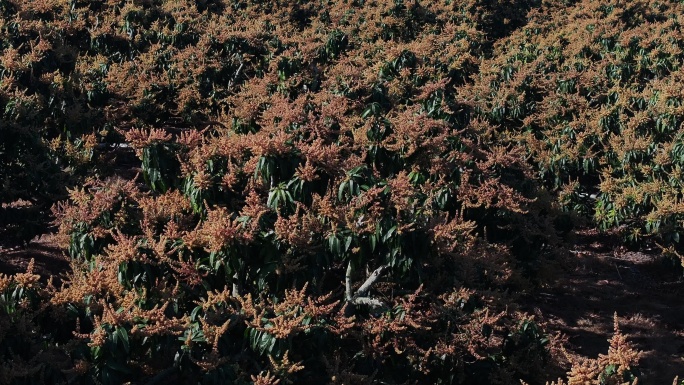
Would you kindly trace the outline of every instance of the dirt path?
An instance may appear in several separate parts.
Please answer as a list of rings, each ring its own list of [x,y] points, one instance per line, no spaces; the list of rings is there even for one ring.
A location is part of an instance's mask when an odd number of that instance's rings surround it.
[[[577,356],[596,358],[599,353],[606,354],[608,349],[608,339],[613,335],[613,315],[617,313],[622,331],[638,350],[642,351],[640,384],[671,384],[676,375],[684,376],[684,280],[671,261],[665,260],[654,253],[632,252],[608,246],[612,242],[603,242],[595,231],[578,233],[577,246],[564,274],[550,287],[539,290],[529,305],[539,308],[549,322],[552,329],[559,330],[569,338],[571,353]]]

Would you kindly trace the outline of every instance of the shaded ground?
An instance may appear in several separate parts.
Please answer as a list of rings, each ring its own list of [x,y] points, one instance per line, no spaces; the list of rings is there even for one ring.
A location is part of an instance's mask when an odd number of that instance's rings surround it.
[[[35,238],[25,247],[17,246],[13,247],[3,246],[0,243],[0,273],[5,274],[12,274],[25,272],[30,260],[34,258],[34,273],[39,274],[43,280],[53,275],[56,284],[62,274],[68,270],[69,263],[67,258],[60,249],[56,246],[54,236],[50,234],[46,234]]]
[[[571,355],[594,358],[608,351],[608,339],[613,335],[613,315],[617,313],[622,331],[638,350],[642,351],[640,384],[671,384],[676,375],[684,375],[684,280],[673,262],[660,257],[656,252],[634,252],[611,246],[612,242],[594,231],[586,231],[577,233],[577,240],[567,271],[550,287],[539,289],[528,305],[539,309],[549,322],[551,328],[560,331],[567,336]]]
[[[12,274],[25,271],[30,259],[35,259],[34,272],[41,275],[42,280],[54,275],[54,282],[57,283],[61,274],[66,272],[69,267],[69,261],[56,244],[53,234],[49,233],[55,230],[48,223],[54,218],[42,216],[30,221],[25,220],[32,214],[19,211],[31,209],[30,202],[20,200],[9,204],[0,204],[0,274]],[[119,177],[129,180],[135,179],[141,172],[138,159],[133,149],[127,143],[119,143],[110,145],[101,144],[95,149],[98,162],[102,164],[100,171],[104,177]],[[66,192],[63,198],[66,199]]]
[[[642,351],[640,384],[671,384],[675,375],[684,375],[684,281],[681,274],[672,261],[662,259],[657,253],[627,251],[615,246],[610,239],[593,231],[578,232],[575,248],[565,270],[552,285],[536,291],[535,295],[526,301],[528,310],[538,309],[549,322],[549,328],[562,332],[568,337],[570,355],[594,358],[608,351],[608,339],[613,335],[613,313],[618,314],[622,331],[635,346]],[[35,271],[44,278],[54,275],[56,279],[69,268],[68,260],[55,244],[54,236],[48,234],[32,240],[27,247],[4,248],[0,245],[0,273],[10,274],[25,271],[31,258],[35,258]]]

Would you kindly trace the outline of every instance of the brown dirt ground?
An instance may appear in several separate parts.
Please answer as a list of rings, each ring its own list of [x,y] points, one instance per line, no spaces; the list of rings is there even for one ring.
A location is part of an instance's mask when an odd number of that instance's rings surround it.
[[[607,354],[609,338],[613,335],[613,315],[617,313],[622,331],[638,350],[642,350],[640,384],[671,384],[676,375],[684,376],[684,278],[671,261],[664,260],[655,252],[633,252],[614,246],[618,243],[593,230],[585,230],[576,232],[575,248],[557,280],[536,292],[527,300],[529,309],[539,310],[548,322],[548,327],[565,335],[569,343],[569,354],[575,358],[582,357],[596,358],[600,354]],[[53,235],[47,234],[32,240],[27,248],[0,248],[0,273],[11,274],[25,271],[31,258],[35,258],[35,271],[44,278],[52,275],[59,281],[60,276],[69,269],[68,259],[56,245]]]
[[[609,346],[608,339],[613,335],[613,316],[617,313],[621,330],[642,354],[639,367],[641,371],[639,384],[671,384],[676,375],[684,376],[684,280],[674,263],[659,256],[656,250],[635,252],[612,246],[618,242],[605,239],[611,235],[600,234],[593,229],[577,232],[575,246],[564,272],[554,283],[537,291],[529,300],[532,307],[539,309],[548,322],[548,327],[563,334],[568,338],[570,355],[575,358],[584,357],[595,358],[600,354],[606,354]]]
[[[12,247],[4,247],[0,245],[0,273],[5,274],[12,274],[25,272],[30,260],[34,258],[34,273],[39,274],[44,282],[47,278],[52,277],[56,283],[60,278],[69,268],[69,263],[68,259],[55,243],[54,235],[50,234],[45,234],[33,239],[25,248],[20,246]]]

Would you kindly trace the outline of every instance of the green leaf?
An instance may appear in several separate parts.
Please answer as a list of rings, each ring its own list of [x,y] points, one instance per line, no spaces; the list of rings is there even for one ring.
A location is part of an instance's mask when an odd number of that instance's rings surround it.
[[[339,255],[341,254],[340,243],[340,241],[335,234],[332,234],[328,239],[329,247],[330,251],[334,254]]]
[[[391,227],[383,237],[383,241],[386,242],[394,235],[397,229],[397,228],[396,224],[395,226]]]
[[[378,237],[374,234],[372,234],[369,236],[369,240],[371,247],[371,251],[375,251],[377,244]]]
[[[200,306],[196,306],[192,311],[190,315],[190,319],[193,321],[196,321],[199,313],[202,309],[202,307]]]
[[[352,243],[353,239],[353,237],[351,236],[347,237],[346,236],[345,242],[345,246],[344,251],[347,252],[348,252]]]
[[[126,329],[122,327],[117,327],[117,328],[114,334],[115,339],[115,343],[118,336],[119,343],[120,341],[125,351],[128,354],[130,350],[129,337]]]
[[[250,346],[253,350],[261,354],[270,354],[273,350],[277,341],[275,337],[266,332],[255,329],[256,328],[247,328],[245,332],[249,338]]]

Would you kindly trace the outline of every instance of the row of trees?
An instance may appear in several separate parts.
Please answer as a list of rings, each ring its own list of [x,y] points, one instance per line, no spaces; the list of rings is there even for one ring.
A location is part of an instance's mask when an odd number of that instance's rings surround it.
[[[43,229],[49,215],[73,267],[60,282],[42,280],[32,272],[0,277],[1,380],[10,383],[122,383],[128,381],[259,384],[294,383],[426,383],[445,384],[539,382],[567,366],[559,338],[546,332],[540,319],[519,311],[515,297],[549,278],[578,213],[594,217],[603,228],[627,223],[635,240],[648,235],[678,245],[678,131],[681,115],[676,99],[681,6],[674,2],[619,3],[507,1],[430,2],[137,0],[123,1],[0,0],[0,114],[0,147],[3,230],[25,241]],[[637,357],[618,333],[608,357],[574,366],[570,380],[630,381]]]

